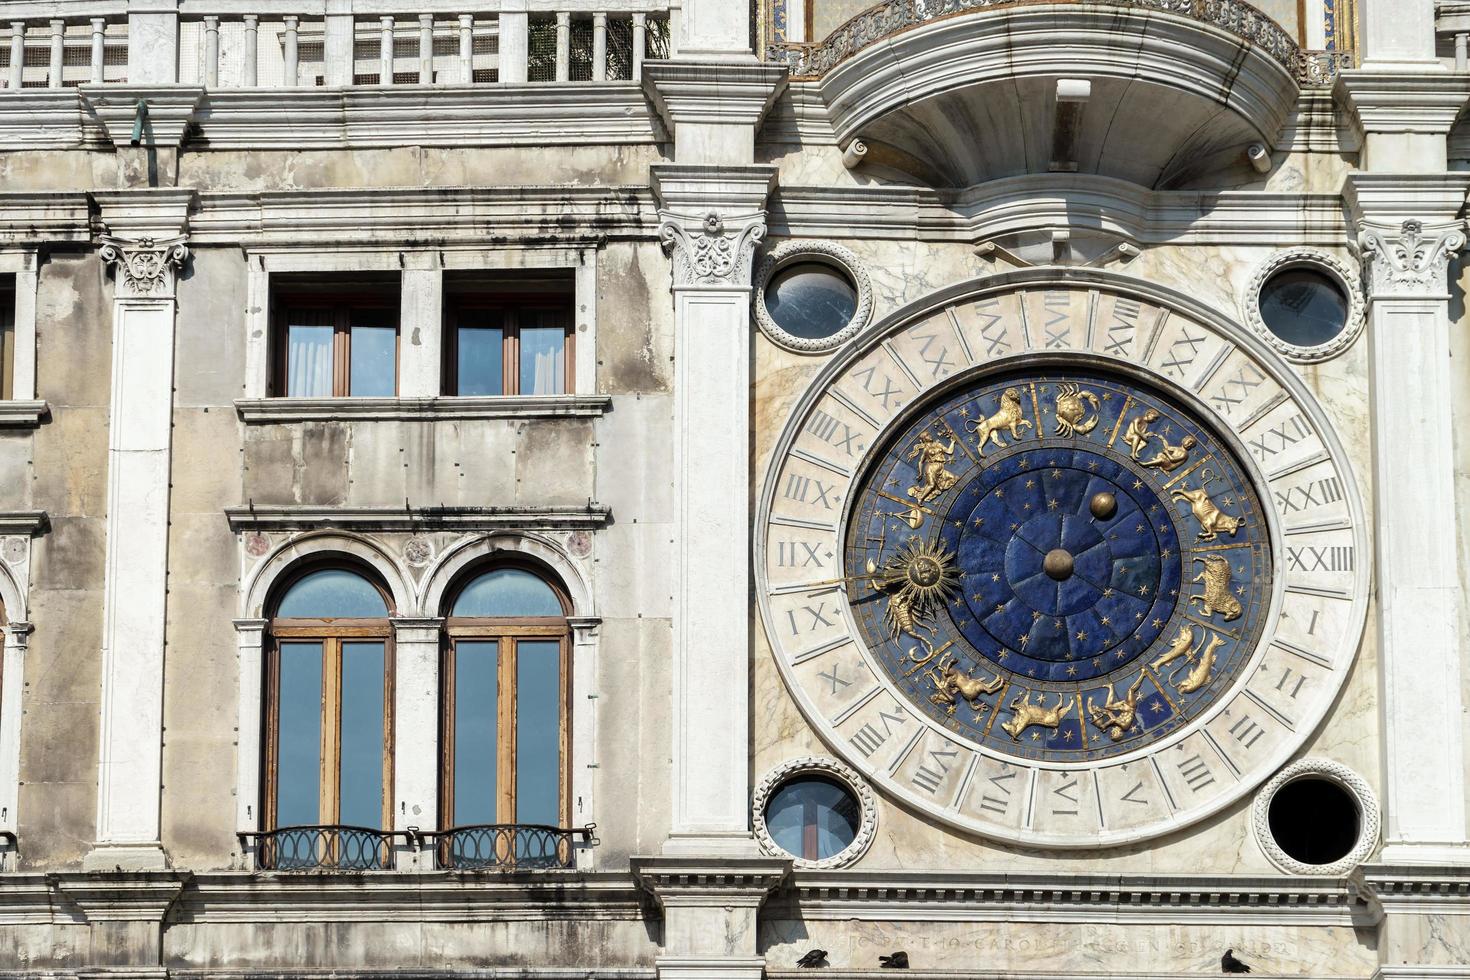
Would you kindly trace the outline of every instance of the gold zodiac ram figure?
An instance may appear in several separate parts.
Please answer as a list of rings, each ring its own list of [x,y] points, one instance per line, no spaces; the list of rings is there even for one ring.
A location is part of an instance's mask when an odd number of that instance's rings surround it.
[[[1058,693],[1058,702],[1053,708],[1045,708],[1044,703],[1045,695],[1040,695],[1040,703],[1034,704],[1029,703],[1029,694],[1024,697],[1019,695],[1008,705],[1013,712],[1011,720],[1000,725],[1015,741],[1019,741],[1023,731],[1032,726],[1039,726],[1056,730],[1071,708],[1071,703],[1064,694]]]
[[[1202,616],[1212,616],[1218,613],[1228,622],[1238,618],[1243,613],[1243,607],[1237,598],[1231,594],[1231,568],[1228,560],[1217,555],[1210,555],[1203,557],[1197,557],[1192,560],[1205,564],[1203,570],[1191,582],[1204,585],[1204,595],[1189,596],[1188,603],[1200,602]]]
[[[1193,515],[1200,525],[1198,541],[1211,541],[1216,539],[1218,532],[1233,536],[1245,522],[1245,518],[1224,514],[1209,497],[1206,489],[1191,490],[1177,488],[1170,491],[1175,498],[1187,501]]]
[[[1001,430],[1008,431],[1012,439],[1021,439],[1020,430],[1024,428],[1034,428],[1033,424],[1023,416],[1020,388],[1008,387],[1001,393],[999,410],[989,417],[969,420],[965,423],[966,430],[976,433],[980,455],[983,456],[986,443],[990,442],[1000,448],[1005,448],[1006,444],[999,439]]]
[[[1076,383],[1063,383],[1058,386],[1055,402],[1055,433],[1069,437],[1088,434],[1097,426],[1099,419],[1100,403],[1097,395],[1092,391],[1080,389]],[[1089,404],[1093,413],[1090,419],[1086,417]]]
[[[949,714],[954,714],[959,699],[965,699],[974,711],[978,712],[988,709],[988,705],[978,699],[983,695],[996,694],[1004,685],[1004,680],[998,672],[990,682],[984,682],[959,670],[954,656],[943,659],[937,669],[931,669],[929,676],[937,691],[929,696],[930,703],[946,708]]]
[[[1124,698],[1120,700],[1115,697],[1113,682],[1109,682],[1105,701],[1101,708],[1095,707],[1092,697],[1087,698],[1086,708],[1093,725],[1106,731],[1112,741],[1119,741],[1136,725],[1136,714],[1139,691],[1145,679],[1145,673],[1140,671],[1138,678],[1128,689]]]

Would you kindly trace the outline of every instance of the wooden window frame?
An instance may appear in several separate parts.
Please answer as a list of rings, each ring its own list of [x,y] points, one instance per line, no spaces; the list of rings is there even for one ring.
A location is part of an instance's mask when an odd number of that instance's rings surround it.
[[[560,764],[558,817],[561,827],[571,826],[571,700],[572,638],[569,619],[571,608],[569,598],[554,577],[528,563],[502,562],[478,567],[464,577],[446,605],[451,610],[464,588],[491,571],[512,568],[534,575],[548,586],[563,607],[562,617],[457,617],[446,615],[441,646],[439,811],[441,831],[454,828],[454,793],[457,643],[461,641],[497,642],[496,770],[496,824],[518,824],[516,811],[517,641],[556,639],[559,643],[560,708],[558,746]]]
[[[294,642],[321,642],[322,651],[322,705],[318,812],[322,826],[340,824],[341,730],[341,693],[343,645],[360,641],[382,641],[384,652],[383,796],[380,831],[393,830],[394,687],[395,667],[391,598],[371,576],[347,564],[315,564],[293,575],[277,592],[282,597],[307,574],[336,568],[358,576],[378,590],[389,612],[384,617],[320,619],[274,617],[270,620],[265,665],[264,729],[266,734],[262,765],[261,830],[277,830],[280,699],[280,658],[282,645]]]
[[[289,333],[291,312],[306,310],[328,312],[332,322],[318,325],[333,327],[333,366],[332,391],[329,396],[295,396],[300,397],[365,397],[351,395],[351,332],[354,314],[359,311],[388,311],[393,314],[395,336],[394,357],[394,397],[398,397],[402,381],[401,361],[402,343],[401,305],[398,296],[355,295],[343,292],[291,290],[272,295],[272,336],[271,381],[268,387],[272,397],[286,397],[289,380]]]
[[[442,389],[447,396],[459,396],[458,357],[460,327],[465,313],[496,312],[501,313],[502,347],[502,391],[496,396],[520,396],[520,349],[521,313],[533,310],[554,309],[567,317],[564,332],[564,391],[554,394],[569,394],[576,391],[575,364],[575,301],[571,292],[535,292],[531,293],[455,293],[446,305],[443,346]]]

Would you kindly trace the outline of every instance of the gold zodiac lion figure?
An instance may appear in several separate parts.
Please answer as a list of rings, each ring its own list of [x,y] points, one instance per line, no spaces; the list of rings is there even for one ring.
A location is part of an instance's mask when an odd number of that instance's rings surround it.
[[[1032,704],[1019,694],[1009,705],[1013,712],[1011,720],[1000,725],[1014,740],[1018,742],[1023,731],[1032,726],[1039,726],[1056,730],[1071,708],[1071,703],[1064,694],[1058,693],[1058,702],[1053,708],[1045,708],[1043,694],[1042,703]]]
[[[1189,603],[1200,602],[1203,616],[1212,616],[1218,613],[1228,622],[1238,618],[1243,612],[1242,604],[1231,592],[1231,568],[1228,560],[1215,554],[1192,559],[1205,565],[1203,569],[1191,582],[1204,585],[1204,595],[1189,596]]]
[[[1021,428],[1034,428],[1032,423],[1023,417],[1020,388],[1008,387],[1000,395],[1000,408],[996,413],[986,418],[968,420],[965,424],[966,430],[977,434],[979,451],[982,457],[987,441],[1001,448],[1005,448],[1006,444],[999,438],[1002,430],[1008,431],[1012,439],[1019,439]]]
[[[929,696],[930,703],[946,708],[949,714],[954,714],[959,699],[965,699],[974,711],[980,712],[989,706],[979,700],[982,695],[996,694],[1004,685],[1004,679],[997,673],[991,681],[984,682],[959,670],[955,657],[946,657],[937,668],[928,673],[937,691]]]
[[[1193,515],[1200,524],[1199,541],[1214,541],[1219,532],[1234,536],[1245,522],[1245,518],[1225,514],[1209,499],[1206,489],[1186,490],[1177,488],[1170,491],[1174,497],[1188,502]]]

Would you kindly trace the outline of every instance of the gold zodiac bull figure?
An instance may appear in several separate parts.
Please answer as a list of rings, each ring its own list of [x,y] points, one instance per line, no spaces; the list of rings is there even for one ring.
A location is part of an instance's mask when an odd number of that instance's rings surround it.
[[[1056,730],[1063,719],[1070,711],[1071,703],[1065,696],[1059,693],[1058,702],[1053,708],[1046,708],[1043,703],[1033,704],[1019,696],[1012,701],[1009,706],[1013,712],[1011,720],[1002,724],[1002,728],[1009,734],[1014,741],[1019,741],[1022,732],[1032,726],[1041,726]]]
[[[930,678],[937,691],[929,696],[930,702],[938,706],[945,707],[950,715],[955,712],[958,700],[962,698],[968,702],[972,710],[980,712],[989,706],[979,700],[982,695],[996,694],[1004,685],[1004,679],[998,674],[989,682],[984,682],[959,670],[955,658],[949,657],[943,660],[937,669],[930,671]]]
[[[1190,596],[1188,603],[1201,603],[1201,616],[1211,616],[1217,613],[1227,622],[1238,618],[1243,612],[1242,604],[1231,592],[1231,568],[1228,560],[1216,554],[1203,557],[1195,557],[1194,561],[1204,563],[1204,569],[1191,582],[1204,585],[1204,595]]]
[[[985,418],[968,420],[965,424],[965,429],[976,433],[980,455],[984,455],[984,447],[988,441],[1001,448],[1005,448],[1006,444],[1000,440],[1000,432],[1004,430],[1008,431],[1012,439],[1020,439],[1020,429],[1034,427],[1032,423],[1023,417],[1023,410],[1020,399],[1020,389],[1015,387],[1007,387],[1000,396],[1000,409],[994,414]]]
[[[1224,514],[1210,499],[1205,489],[1192,490],[1174,489],[1170,492],[1175,498],[1187,501],[1193,515],[1200,525],[1198,541],[1214,541],[1219,532],[1234,536],[1240,527],[1245,522],[1245,518]]]

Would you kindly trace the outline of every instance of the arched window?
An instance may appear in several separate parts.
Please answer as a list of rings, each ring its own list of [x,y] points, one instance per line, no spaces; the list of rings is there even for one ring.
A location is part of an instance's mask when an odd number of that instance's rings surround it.
[[[353,567],[316,565],[290,579],[274,604],[266,669],[266,751],[263,807],[264,830],[298,826],[345,825],[378,830],[391,827],[391,662],[389,602],[384,590]],[[340,838],[317,836],[294,843],[292,858],[283,852],[277,867],[292,862],[376,868],[384,859],[382,848],[357,845],[344,852]]]
[[[493,824],[566,826],[570,819],[568,782],[570,633],[566,617],[571,605],[562,590],[532,565],[500,565],[472,576],[453,594],[447,611],[442,683],[441,823],[445,828]]]

